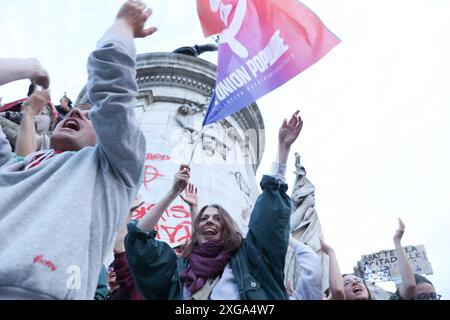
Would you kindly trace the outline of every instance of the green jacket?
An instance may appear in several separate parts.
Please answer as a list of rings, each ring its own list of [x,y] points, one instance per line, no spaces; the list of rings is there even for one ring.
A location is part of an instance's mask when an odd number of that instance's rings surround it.
[[[103,264],[100,272],[97,286],[94,297],[94,300],[106,300],[107,295],[108,291],[107,276],[107,271],[104,265]]]
[[[230,259],[231,268],[242,300],[252,300],[271,299],[276,300],[289,299],[284,284],[284,268],[290,229],[290,220],[291,208],[290,199],[286,193],[288,184],[281,183],[271,176],[263,176],[261,183],[262,193],[256,201],[249,223],[249,230],[239,249],[234,253]],[[138,288],[145,299],[182,299],[183,284],[180,280],[180,274],[186,269],[188,261],[176,255],[170,246],[166,243],[155,239],[156,232],[143,232],[138,229],[135,221],[131,221],[128,226],[128,234],[125,240],[125,245],[130,268]]]

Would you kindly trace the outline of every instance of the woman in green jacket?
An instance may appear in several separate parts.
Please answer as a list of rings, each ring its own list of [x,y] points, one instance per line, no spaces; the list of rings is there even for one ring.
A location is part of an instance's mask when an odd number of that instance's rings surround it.
[[[241,236],[240,230],[225,209],[218,205],[209,205],[202,208],[194,220],[191,240],[187,244],[183,257],[178,257],[167,243],[155,239],[156,235],[154,229],[163,212],[169,205],[186,187],[189,181],[189,167],[183,165],[175,177],[173,186],[166,196],[156,205],[151,214],[145,216],[138,222],[133,220],[128,226],[128,234],[125,240],[125,245],[130,267],[139,290],[146,299],[214,299],[289,299],[284,284],[284,266],[290,230],[290,219],[291,209],[290,198],[286,195],[287,185],[284,181],[287,160],[291,145],[297,139],[302,127],[302,121],[297,111],[291,118],[289,122],[285,119],[279,131],[278,144],[278,158],[272,167],[272,172],[262,177],[261,186],[263,191],[255,203],[249,224],[249,230],[245,239]]]

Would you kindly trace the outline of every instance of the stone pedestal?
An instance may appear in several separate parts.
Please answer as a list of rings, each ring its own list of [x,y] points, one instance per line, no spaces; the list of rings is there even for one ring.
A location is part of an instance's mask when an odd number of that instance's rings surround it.
[[[196,147],[191,164],[191,182],[198,188],[200,209],[203,205],[216,203],[222,205],[234,218],[245,234],[249,214],[259,192],[255,179],[255,173],[263,154],[264,146],[264,123],[256,103],[222,121],[203,128],[201,126],[215,82],[215,65],[196,57],[172,53],[151,53],[138,56],[138,75],[139,95],[135,110],[137,118],[147,140],[147,157],[140,197],[146,203],[136,211],[133,217],[139,219],[145,214],[151,214],[151,209],[172,186],[173,178],[181,163],[189,163],[193,148]],[[174,246],[185,242],[190,236],[191,219],[188,206],[178,197],[169,207],[158,223],[158,236]],[[78,97],[76,104],[87,102],[86,87]]]

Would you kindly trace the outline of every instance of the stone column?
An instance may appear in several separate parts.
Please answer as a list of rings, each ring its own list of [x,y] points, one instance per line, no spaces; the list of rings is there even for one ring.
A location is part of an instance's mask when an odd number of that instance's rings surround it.
[[[147,159],[145,164],[143,182],[139,193],[145,204],[136,211],[134,218],[140,218],[145,214],[151,214],[151,209],[155,204],[171,187],[173,178],[181,163],[189,163],[194,146],[196,148],[191,165],[191,181],[199,190],[199,206],[216,203],[222,205],[234,218],[245,234],[251,207],[254,203],[259,192],[255,178],[255,173],[263,154],[264,146],[264,122],[256,104],[252,104],[240,112],[228,117],[222,121],[206,127],[202,130],[201,126],[215,83],[216,66],[200,58],[174,53],[150,53],[138,56],[137,79],[139,87],[138,101],[135,107],[136,117],[147,139]],[[178,197],[169,207],[158,224],[158,236],[173,246],[183,243],[190,237],[191,225],[189,207]],[[76,104],[88,102],[85,87],[78,97]]]

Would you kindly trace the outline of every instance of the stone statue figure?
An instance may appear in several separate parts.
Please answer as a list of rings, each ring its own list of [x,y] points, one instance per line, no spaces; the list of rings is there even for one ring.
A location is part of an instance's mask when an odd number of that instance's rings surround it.
[[[322,236],[322,229],[315,207],[315,199],[314,195],[315,191],[314,185],[306,178],[306,171],[300,162],[300,155],[295,153],[296,160],[295,163],[296,170],[294,171],[296,178],[291,196],[292,205],[291,226],[291,230],[292,236],[310,247],[321,257],[323,273],[322,286],[323,292],[328,286],[328,256],[324,254],[320,251],[320,239]],[[290,246],[286,255],[285,276],[285,280],[292,288],[296,288],[301,275],[301,271],[297,265],[296,258]]]

